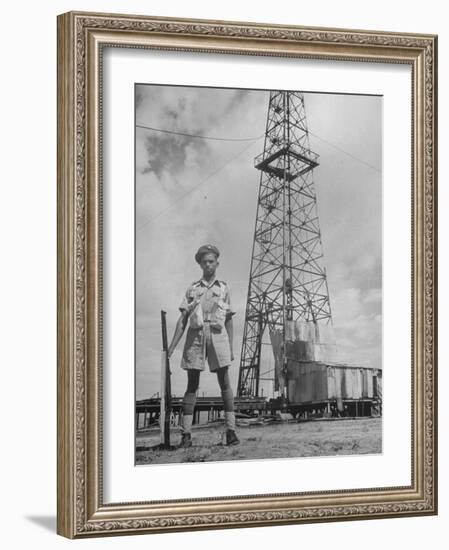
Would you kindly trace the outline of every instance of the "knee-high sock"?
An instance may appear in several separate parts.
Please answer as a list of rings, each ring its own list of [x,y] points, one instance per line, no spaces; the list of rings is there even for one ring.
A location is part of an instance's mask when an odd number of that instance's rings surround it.
[[[181,429],[182,433],[191,433],[192,427],[193,415],[191,414],[183,414],[182,421],[182,425]]]
[[[225,417],[225,424],[227,429],[235,430],[235,422],[234,403],[234,399],[232,390],[233,389],[229,388],[221,391],[224,405]]]
[[[230,411],[225,411],[225,423],[226,429],[230,429],[235,430],[235,413]]]
[[[196,401],[196,392],[188,392],[186,391],[184,395],[183,404],[182,433],[191,433],[193,418],[193,414]]]

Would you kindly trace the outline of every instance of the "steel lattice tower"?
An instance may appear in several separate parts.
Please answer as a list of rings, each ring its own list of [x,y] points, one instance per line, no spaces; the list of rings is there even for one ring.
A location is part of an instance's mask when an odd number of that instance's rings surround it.
[[[324,266],[313,176],[313,169],[318,166],[318,155],[310,150],[303,93],[273,90],[270,94],[263,153],[255,158],[255,166],[260,172],[260,183],[248,291],[237,395],[259,396],[259,384],[262,338],[267,325],[271,335],[275,331],[281,331],[283,342],[282,369],[286,373],[286,329],[289,322],[300,320],[326,324],[332,323],[327,281]]]

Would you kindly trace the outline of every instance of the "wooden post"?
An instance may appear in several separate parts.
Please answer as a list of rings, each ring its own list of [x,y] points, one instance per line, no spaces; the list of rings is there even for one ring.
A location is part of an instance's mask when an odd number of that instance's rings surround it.
[[[170,368],[168,356],[168,344],[166,318],[166,311],[161,310],[162,342],[161,367],[161,399],[160,403],[161,409],[160,419],[161,439],[161,444],[166,448],[170,448],[170,428],[171,404],[171,397]]]
[[[160,413],[159,422],[160,432],[161,446],[165,443],[165,408],[165,397],[166,375],[166,351],[162,350],[161,357],[161,375],[160,398]]]

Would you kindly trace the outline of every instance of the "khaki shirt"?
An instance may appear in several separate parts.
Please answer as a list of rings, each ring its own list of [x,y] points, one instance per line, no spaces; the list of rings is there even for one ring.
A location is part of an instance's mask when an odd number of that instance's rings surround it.
[[[229,287],[225,282],[215,279],[211,284],[202,279],[191,284],[188,288],[179,307],[180,311],[189,311],[189,326],[186,337],[181,367],[186,369],[190,368],[205,369],[205,344],[214,346],[214,354],[218,359],[219,366],[230,365],[230,345],[228,335],[225,329],[225,322],[236,313],[232,307]],[[205,322],[207,326],[208,341],[205,343],[204,328]]]
[[[210,321],[212,326],[224,327],[225,320],[236,313],[232,308],[229,287],[225,282],[216,279],[210,284],[202,279],[191,284],[188,288],[179,307],[180,311],[186,310],[189,311],[189,326],[192,328],[201,328],[203,325],[203,321]]]

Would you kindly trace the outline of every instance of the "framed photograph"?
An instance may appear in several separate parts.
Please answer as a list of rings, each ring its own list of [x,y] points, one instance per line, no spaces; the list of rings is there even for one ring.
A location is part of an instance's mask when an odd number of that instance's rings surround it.
[[[68,538],[437,514],[437,36],[240,22],[72,12],[58,16],[58,533]]]

